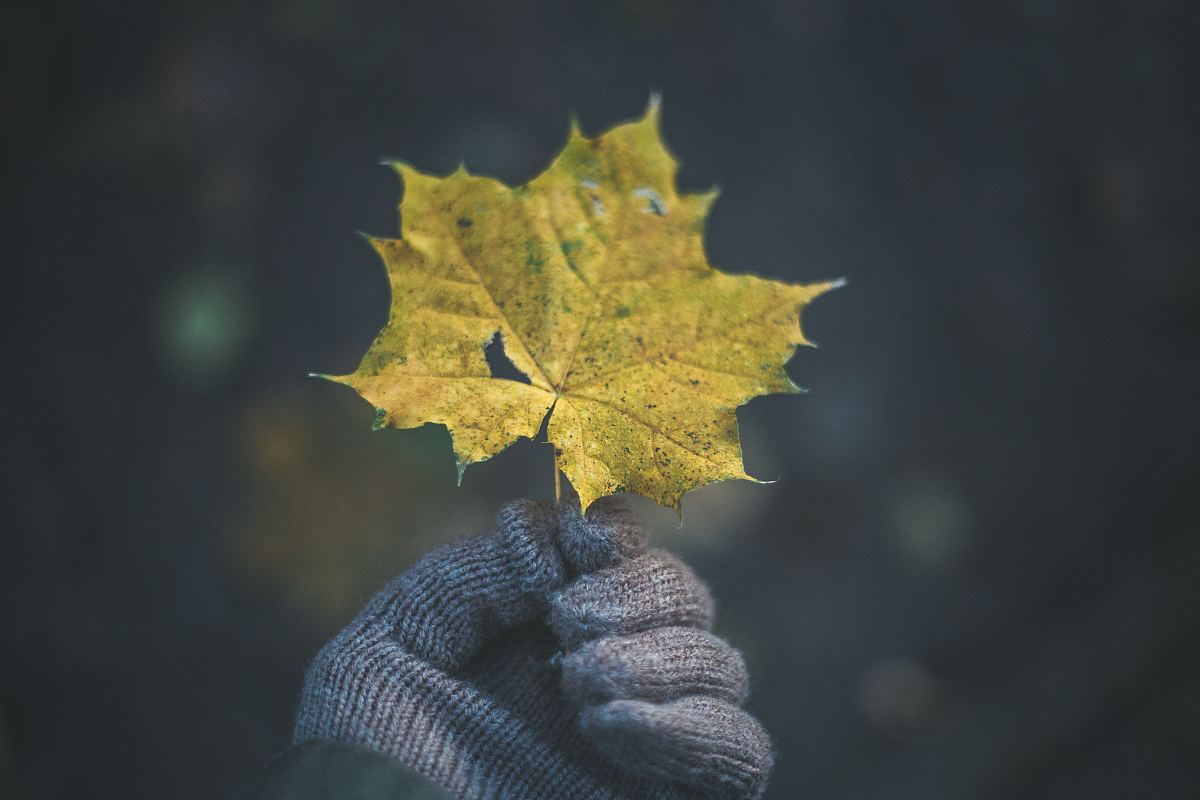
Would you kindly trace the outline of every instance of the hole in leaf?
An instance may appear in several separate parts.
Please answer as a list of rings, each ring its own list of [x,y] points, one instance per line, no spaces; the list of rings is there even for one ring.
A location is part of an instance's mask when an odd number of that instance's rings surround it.
[[[647,204],[643,211],[660,216],[665,216],[667,212],[665,205],[661,198],[654,189],[647,187],[641,187],[633,191],[633,195],[646,200]]]
[[[501,334],[498,330],[484,348],[485,358],[490,370],[492,377],[500,379],[511,380],[527,384],[531,383],[530,378],[520,371],[506,355]]]

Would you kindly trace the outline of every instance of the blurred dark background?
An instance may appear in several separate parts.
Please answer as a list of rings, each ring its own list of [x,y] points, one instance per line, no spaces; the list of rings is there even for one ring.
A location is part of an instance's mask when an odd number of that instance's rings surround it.
[[[663,91],[665,138],[683,162],[682,188],[723,187],[706,239],[716,266],[797,281],[848,275],[851,286],[813,305],[805,327],[824,347],[797,354],[791,370],[810,396],[757,399],[739,412],[749,472],[779,483],[714,485],[685,497],[685,526],[648,501],[635,504],[657,540],[693,563],[719,597],[719,630],[747,653],[755,686],[751,706],[774,734],[781,754],[769,798],[1176,798],[1200,796],[1200,512],[1196,469],[1200,62],[1196,3],[1147,0],[962,2],[821,0],[702,4],[663,0],[599,3],[279,2],[5,4],[0,15],[3,106],[3,247],[10,323],[5,452],[14,505],[0,559],[0,797],[222,798],[286,745],[305,662],[381,582],[440,541],[485,527],[505,498],[552,493],[549,449],[527,442],[469,472],[459,490],[444,430],[371,433],[372,408],[348,391],[304,375],[350,371],[385,318],[388,290],[377,260],[353,232],[394,233],[399,184],[377,159],[394,155],[432,172],[467,166],[517,184],[535,175],[563,143],[571,110],[590,134],[641,113],[651,89]]]

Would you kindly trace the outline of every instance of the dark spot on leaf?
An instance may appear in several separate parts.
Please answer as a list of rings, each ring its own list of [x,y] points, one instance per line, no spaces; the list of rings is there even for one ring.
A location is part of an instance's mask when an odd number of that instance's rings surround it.
[[[537,242],[528,239],[524,244],[526,259],[526,267],[537,273],[541,272],[546,262],[546,258],[541,253]]]
[[[471,227],[473,223],[471,219],[464,216],[457,219],[457,224],[460,229],[465,229]]]

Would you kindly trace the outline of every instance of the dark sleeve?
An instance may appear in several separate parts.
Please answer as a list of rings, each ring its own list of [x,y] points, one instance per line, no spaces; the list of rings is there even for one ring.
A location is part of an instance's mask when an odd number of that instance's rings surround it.
[[[236,793],[234,800],[454,800],[449,792],[383,754],[333,740],[308,740],[278,755],[259,774]]]

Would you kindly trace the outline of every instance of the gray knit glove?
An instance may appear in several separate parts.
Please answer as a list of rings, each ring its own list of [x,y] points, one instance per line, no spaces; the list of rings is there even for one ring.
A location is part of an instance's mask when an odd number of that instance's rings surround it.
[[[629,513],[607,500],[594,504],[585,521],[574,506],[518,501],[500,510],[496,532],[462,541],[430,553],[373,599],[357,618],[323,648],[308,670],[294,736],[295,742],[328,737],[386,753],[466,800],[481,798],[758,798],[764,790],[773,760],[770,739],[760,724],[739,707],[747,695],[747,672],[739,654],[710,633],[712,602],[706,587],[685,565],[663,551],[645,551],[643,532]]]

